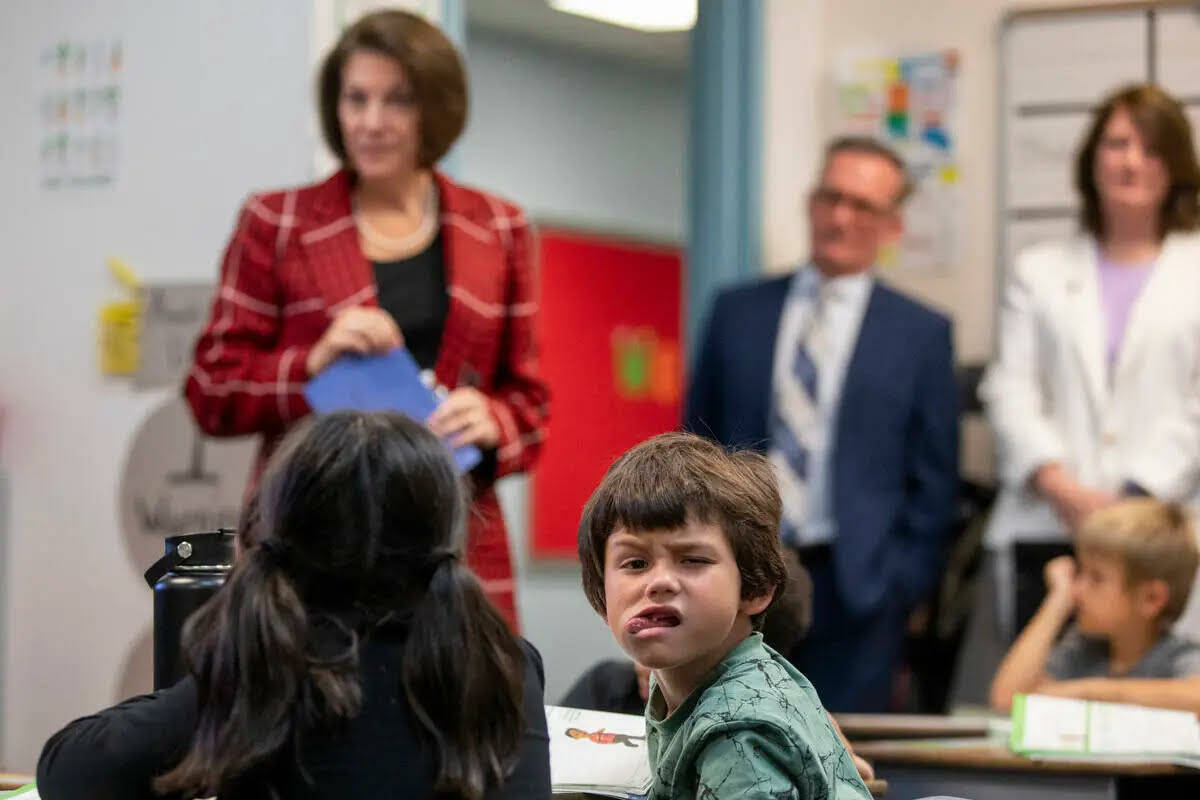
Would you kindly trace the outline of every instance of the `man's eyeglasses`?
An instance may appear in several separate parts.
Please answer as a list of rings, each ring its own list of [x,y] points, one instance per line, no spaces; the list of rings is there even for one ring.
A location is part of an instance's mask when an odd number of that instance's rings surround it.
[[[844,203],[858,216],[880,219],[890,216],[894,213],[894,208],[876,205],[867,199],[843,193],[828,187],[819,187],[812,192],[812,201],[818,205],[831,210]]]

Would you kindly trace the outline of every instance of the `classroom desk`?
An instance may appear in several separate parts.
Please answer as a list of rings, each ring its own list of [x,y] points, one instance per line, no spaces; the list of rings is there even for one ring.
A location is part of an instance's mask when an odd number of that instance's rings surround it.
[[[854,741],[855,751],[874,765],[875,774],[889,783],[888,800],[908,800],[927,796],[946,795],[974,800],[1160,800],[1195,800],[1200,797],[1200,771],[1167,765],[1137,763],[1125,764],[1033,760],[1015,755],[995,739],[908,740]]]
[[[34,776],[0,772],[0,791],[7,791],[16,789],[29,783],[34,780]]]
[[[984,716],[965,716],[894,714],[838,713],[833,715],[846,738],[853,742],[874,739],[888,739],[972,737],[979,738],[989,735],[989,718]]]
[[[888,793],[889,787],[887,781],[879,779],[867,782],[867,786],[873,798],[878,798],[893,797]],[[601,796],[586,794],[559,794],[554,796],[556,800],[597,800]]]

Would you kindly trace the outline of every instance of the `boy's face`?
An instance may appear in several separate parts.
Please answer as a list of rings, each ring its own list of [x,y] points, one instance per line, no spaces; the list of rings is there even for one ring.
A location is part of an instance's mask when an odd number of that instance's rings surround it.
[[[1114,556],[1084,551],[1077,554],[1079,569],[1075,587],[1076,603],[1076,621],[1082,632],[1096,636],[1107,636],[1120,633],[1132,627],[1154,623],[1161,612],[1163,603],[1157,598],[1160,581],[1150,581],[1132,585],[1128,584],[1124,562]]]
[[[632,533],[620,527],[607,539],[604,577],[607,621],[618,643],[636,661],[654,670],[682,669],[698,677],[715,665],[752,630],[749,618],[767,607],[771,596],[742,600],[740,573],[731,546],[718,526],[690,521],[681,528],[661,531]]]

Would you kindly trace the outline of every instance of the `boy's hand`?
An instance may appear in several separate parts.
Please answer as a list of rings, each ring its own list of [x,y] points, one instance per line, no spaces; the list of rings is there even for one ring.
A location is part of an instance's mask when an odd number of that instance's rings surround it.
[[[852,751],[849,752],[860,777],[865,782],[873,781],[875,778],[875,774],[870,763]]]
[[[1047,596],[1063,600],[1071,598],[1073,605],[1073,590],[1077,571],[1074,559],[1069,554],[1055,558],[1046,563],[1044,570],[1044,578],[1047,589]]]
[[[1104,690],[1108,681],[1107,679],[1087,678],[1081,679],[1048,682],[1038,687],[1034,693],[1068,698],[1101,700],[1106,699]]]

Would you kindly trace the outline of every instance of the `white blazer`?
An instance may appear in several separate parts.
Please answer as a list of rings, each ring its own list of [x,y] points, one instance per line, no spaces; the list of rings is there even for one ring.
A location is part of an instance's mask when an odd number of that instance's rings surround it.
[[[997,356],[988,369],[980,389],[995,436],[1001,489],[985,540],[995,548],[1016,540],[1066,540],[1067,534],[1048,502],[1028,487],[1032,472],[1044,462],[1059,461],[1083,484],[1115,492],[1131,480],[1156,496],[1200,507],[1200,234],[1171,234],[1164,243],[1158,262],[1131,310],[1112,375],[1106,362],[1107,321],[1100,296],[1097,243],[1088,235],[1033,247],[1018,256],[1000,309]]]
[[[1068,541],[1068,534],[1049,502],[1030,489],[1030,478],[1040,464],[1058,460],[1083,484],[1117,493],[1130,480],[1158,497],[1200,508],[1200,234],[1172,234],[1165,240],[1159,259],[1131,310],[1111,376],[1106,357],[1107,322],[1100,295],[1097,244],[1089,235],[1035,246],[1019,254],[1006,287],[999,316],[997,353],[979,389],[994,431],[1000,490],[984,539],[997,554],[996,569],[1000,586],[1012,585],[1011,541]],[[1196,586],[1176,630],[1200,636],[1200,586]],[[999,601],[1003,620],[1012,598],[1002,589]]]

